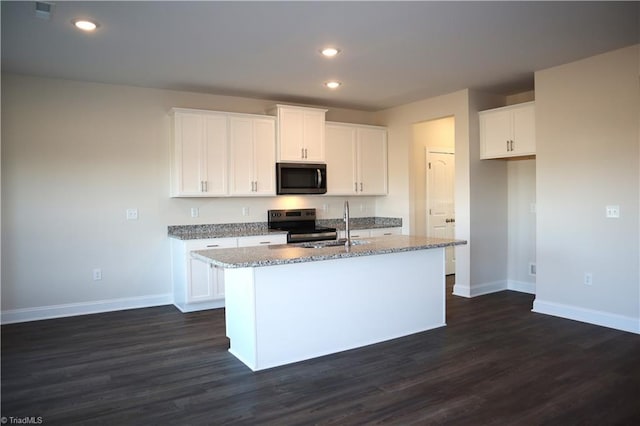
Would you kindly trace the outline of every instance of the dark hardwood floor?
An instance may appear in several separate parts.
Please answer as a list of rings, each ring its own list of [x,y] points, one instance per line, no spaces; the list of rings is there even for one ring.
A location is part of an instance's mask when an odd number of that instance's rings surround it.
[[[2,326],[2,417],[42,416],[43,424],[79,425],[98,424],[120,425],[291,424],[349,424],[560,425],[640,425],[640,336],[530,312],[534,296],[507,291],[471,299],[447,296],[447,327],[371,346],[269,370],[254,373],[227,352],[223,310],[184,314],[168,306]]]

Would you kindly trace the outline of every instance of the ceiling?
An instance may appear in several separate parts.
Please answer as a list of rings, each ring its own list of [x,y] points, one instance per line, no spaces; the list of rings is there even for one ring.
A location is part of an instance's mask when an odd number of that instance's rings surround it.
[[[467,88],[510,94],[533,89],[533,72],[639,42],[640,2],[310,2],[163,2],[55,2],[49,20],[35,17],[35,2],[1,2],[2,71],[38,76],[249,97],[279,101],[375,111]],[[100,26],[93,34],[81,33],[70,22],[80,17],[96,20]],[[334,45],[342,50],[338,56],[328,60],[319,54],[320,47]],[[322,85],[331,78],[344,83],[333,92]]]

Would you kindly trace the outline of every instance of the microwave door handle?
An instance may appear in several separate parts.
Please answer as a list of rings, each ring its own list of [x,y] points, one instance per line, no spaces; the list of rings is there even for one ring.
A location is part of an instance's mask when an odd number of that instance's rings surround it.
[[[318,168],[316,169],[317,175],[317,188],[321,188],[322,186],[322,174],[320,169]]]

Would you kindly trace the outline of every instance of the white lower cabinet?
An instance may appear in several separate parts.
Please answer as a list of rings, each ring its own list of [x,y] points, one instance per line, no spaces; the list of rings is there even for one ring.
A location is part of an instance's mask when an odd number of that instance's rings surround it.
[[[247,236],[238,238],[238,247],[260,246],[262,245],[287,244],[287,234],[273,234],[271,235]]]
[[[379,228],[365,229],[351,230],[351,239],[360,239],[372,237],[386,236],[397,235],[401,235],[402,227],[389,227],[387,228]],[[339,234],[339,238],[345,238],[345,231],[340,229]]]
[[[172,276],[174,299],[174,305],[182,312],[189,312],[224,307],[225,288],[224,283],[224,269],[212,265],[206,262],[191,257],[191,251],[277,244],[286,244],[286,234],[269,235],[191,240],[186,241],[171,239],[172,263]]]

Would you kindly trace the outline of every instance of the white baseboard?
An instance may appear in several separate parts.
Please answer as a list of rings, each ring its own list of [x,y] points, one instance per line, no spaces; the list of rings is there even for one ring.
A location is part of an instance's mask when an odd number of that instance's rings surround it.
[[[454,284],[452,294],[458,296],[469,298],[471,297],[470,292],[470,288],[471,287],[458,284]]]
[[[183,313],[187,313],[205,310],[212,309],[225,308],[225,299],[219,299],[221,300],[210,301],[212,302],[194,303],[190,304],[182,303],[173,303],[175,307]]]
[[[168,305],[173,303],[173,293],[137,297],[114,299],[99,301],[76,303],[10,310],[2,311],[1,316],[1,324],[7,324],[39,320],[73,316],[115,311],[130,309],[151,307],[155,306]]]
[[[616,314],[552,302],[545,301],[535,298],[533,305],[533,312],[555,316],[620,330],[637,334],[640,334],[640,318],[629,317]]]
[[[507,285],[507,281],[496,281],[492,282],[478,284],[474,284],[473,286],[469,286],[454,284],[453,290],[453,294],[459,296],[470,298],[474,297],[506,290],[508,289]]]
[[[536,287],[535,283],[521,281],[511,280],[507,280],[508,290],[521,292],[531,294],[536,294]]]

